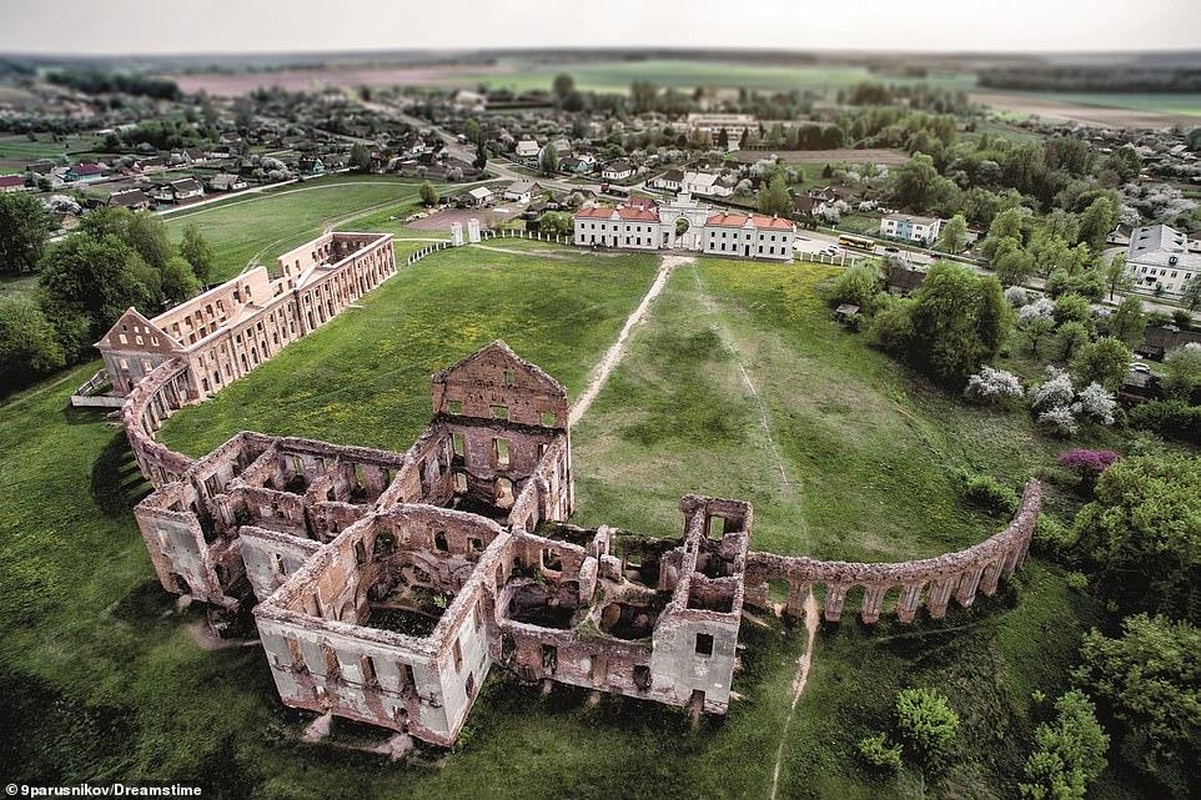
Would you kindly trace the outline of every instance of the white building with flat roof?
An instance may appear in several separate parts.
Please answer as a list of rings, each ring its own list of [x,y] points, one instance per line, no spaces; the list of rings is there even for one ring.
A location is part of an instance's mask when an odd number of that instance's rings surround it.
[[[932,245],[939,235],[941,224],[941,218],[901,214],[888,214],[881,219],[880,232],[882,236],[918,243],[927,246]]]
[[[1136,228],[1131,234],[1131,239],[1127,249],[1127,269],[1137,289],[1160,294],[1180,295],[1188,281],[1201,272],[1201,254],[1190,251],[1187,235],[1167,225],[1158,224]]]

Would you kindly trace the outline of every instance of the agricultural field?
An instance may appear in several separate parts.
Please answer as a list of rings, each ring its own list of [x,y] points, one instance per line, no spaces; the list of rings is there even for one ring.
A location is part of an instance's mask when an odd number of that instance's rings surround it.
[[[274,265],[275,256],[318,235],[327,228],[355,229],[365,217],[384,223],[390,217],[401,220],[421,207],[418,197],[419,183],[378,177],[337,176],[290,186],[275,192],[232,198],[226,202],[172,214],[164,218],[172,237],[178,242],[186,225],[196,224],[216,250],[217,258],[212,280],[217,281],[228,279],[256,260],[270,267]],[[370,230],[386,228],[377,225]]]
[[[91,153],[101,143],[100,138],[89,134],[62,136],[60,141],[53,141],[51,134],[36,134],[36,140],[32,141],[25,135],[8,135],[0,136],[0,174],[23,171],[26,164],[39,159],[66,156],[74,161],[80,155]]]

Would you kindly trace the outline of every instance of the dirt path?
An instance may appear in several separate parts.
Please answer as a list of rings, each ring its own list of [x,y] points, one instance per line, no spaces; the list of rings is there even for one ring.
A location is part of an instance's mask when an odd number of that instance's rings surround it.
[[[804,621],[807,639],[805,651],[797,661],[797,669],[793,681],[793,697],[778,749],[773,774],[770,798],[775,800],[777,796],[782,758],[791,722],[800,697],[805,688],[812,661],[812,655],[818,624],[818,607],[811,592],[804,603]]]
[[[476,243],[469,246],[477,249],[494,252],[527,256],[534,255],[540,258],[545,258],[559,260],[570,260],[579,253],[575,251],[563,250],[522,250],[514,248],[508,248]]]
[[[646,314],[652,302],[661,292],[675,267],[694,260],[690,257],[671,255],[662,255],[658,275],[641,302],[628,318],[617,339],[594,369],[588,385],[573,405],[569,414],[569,425],[575,425],[587,410],[612,372],[624,355],[629,336],[633,328]]]

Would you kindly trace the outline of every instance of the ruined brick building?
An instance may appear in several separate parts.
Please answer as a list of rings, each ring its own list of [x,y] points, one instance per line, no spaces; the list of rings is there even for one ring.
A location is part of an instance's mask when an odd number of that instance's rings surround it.
[[[837,622],[849,591],[863,587],[862,621],[876,622],[892,589],[899,619],[911,621],[923,603],[933,618],[945,615],[951,597],[965,607],[1022,564],[1041,502],[1039,483],[1029,482],[1017,515],[1004,531],[965,551],[901,564],[851,564],[749,551],[754,517],[750,503],[688,495],[681,500],[682,534],[670,539],[643,537],[602,526],[587,530],[568,524],[574,505],[568,394],[557,381],[497,341],[433,376],[433,418],[409,451],[399,453],[243,432],[197,461],[156,443],[153,433],[175,409],[206,396],[190,376],[191,362],[182,356],[163,361],[132,387],[122,413],[134,454],[155,489],[134,511],[161,585],[225,613],[252,606],[265,654],[284,704],[383,726],[444,746],[453,743],[490,668],[495,664],[528,681],[547,680],[716,713],[728,710],[743,605],[770,608],[771,583],[788,595],[783,612],[799,616],[811,591],[820,597],[826,619]]]

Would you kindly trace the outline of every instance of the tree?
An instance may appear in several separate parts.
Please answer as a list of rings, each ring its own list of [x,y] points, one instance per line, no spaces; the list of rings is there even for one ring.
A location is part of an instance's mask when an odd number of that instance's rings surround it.
[[[1116,291],[1126,291],[1133,286],[1134,281],[1126,267],[1126,258],[1124,254],[1118,252],[1111,260],[1104,270],[1105,279],[1109,294],[1109,299],[1112,303]],[[1201,303],[1201,291],[1197,300]]]
[[[370,171],[372,164],[372,160],[370,151],[364,143],[355,143],[350,150],[350,164],[353,170],[360,172],[366,172]]]
[[[1170,398],[1193,404],[1201,404],[1201,343],[1192,342],[1169,351],[1165,358],[1165,371],[1162,383],[1165,393]]]
[[[1098,251],[1104,247],[1105,240],[1116,225],[1118,213],[1117,206],[1113,198],[1107,195],[1102,195],[1093,201],[1080,216],[1079,241],[1088,244]]]
[[[961,252],[966,245],[967,237],[967,222],[962,214],[956,214],[942,226],[939,238],[939,246],[946,252],[954,254]]]
[[[202,284],[207,284],[215,261],[215,256],[212,248],[194,223],[190,223],[185,226],[179,248],[179,253],[189,264],[198,281]]]
[[[561,73],[554,78],[552,85],[552,91],[556,97],[561,103],[569,97],[575,89],[574,79],[570,74]]]
[[[1073,680],[1121,723],[1122,753],[1127,753],[1140,769],[1159,780],[1170,795],[1179,798],[1194,796],[1201,777],[1201,630],[1186,622],[1174,622],[1165,617],[1140,614],[1123,620],[1121,637],[1109,638],[1094,630],[1084,637],[1081,652],[1082,665],[1073,672]],[[1101,484],[1121,465],[1116,465],[1101,480]]]
[[[1201,460],[1178,453],[1130,456],[1112,465],[1097,482],[1093,501],[1082,508],[1073,522],[1082,548],[1096,569],[1095,583],[1099,594],[1125,612],[1162,613],[1197,624],[1201,619],[1201,494]]]
[[[954,189],[954,183],[939,175],[931,156],[918,151],[903,165],[896,170],[892,191],[894,201],[899,205],[921,213],[936,204],[949,192]]]
[[[652,82],[636,80],[631,83],[631,95],[635,113],[639,114],[654,110],[659,91],[659,87]]]
[[[438,199],[438,192],[431,182],[426,181],[421,184],[419,191],[419,195],[422,203],[427,207],[431,207],[437,203]]]
[[[792,201],[785,178],[781,173],[777,172],[770,180],[765,188],[760,189],[758,201],[759,211],[764,214],[769,214],[786,218],[790,216],[792,207]]]
[[[64,353],[55,330],[46,318],[35,300],[27,294],[10,294],[0,298],[0,393],[25,385],[38,376],[62,367],[65,362]]]
[[[1105,753],[1109,745],[1109,737],[1097,720],[1095,706],[1083,692],[1072,689],[1055,702],[1056,717],[1053,721],[1040,724],[1035,731],[1035,749],[1026,763],[1025,780],[1018,785],[1022,797],[1032,800],[1084,800],[1088,784],[1099,776],[1106,766]]]
[[[894,713],[898,731],[904,748],[923,768],[936,769],[948,754],[957,732],[959,721],[958,715],[952,710],[945,696],[932,689],[922,688],[912,688],[900,691],[896,698]]]
[[[1004,298],[1000,284],[995,277],[979,276],[969,268],[947,262],[938,262],[931,267],[924,282],[907,302],[897,304],[876,317],[872,332],[876,341],[890,351],[909,360],[918,368],[940,381],[959,384],[994,357],[1008,338],[1012,323],[1012,312]]]
[[[1042,316],[1036,316],[1020,328],[1021,333],[1028,344],[1031,354],[1036,357],[1038,356],[1038,344],[1055,329],[1055,324],[1052,319]]]
[[[545,211],[539,218],[539,229],[542,233],[554,236],[571,236],[573,224],[571,215],[565,212]]]
[[[1182,287],[1182,300],[1185,304],[1189,312],[1195,311],[1198,305],[1201,305],[1201,273],[1196,273],[1185,281]]]
[[[485,144],[482,138],[476,143],[476,155],[473,164],[477,169],[484,170],[487,163],[487,152]]]
[[[993,264],[998,278],[1004,286],[1020,285],[1034,274],[1034,264],[1032,256],[1021,248],[1007,250],[1003,255],[994,259]],[[1011,242],[1015,240],[1007,239],[1003,241]]]
[[[464,134],[471,143],[478,143],[481,139],[481,129],[479,123],[473,118],[468,118],[464,124]]]
[[[1062,324],[1058,329],[1053,346],[1055,358],[1062,362],[1070,362],[1079,351],[1083,347],[1090,341],[1090,335],[1087,327],[1084,323],[1073,320]]]
[[[141,258],[135,250],[116,236],[106,236],[98,241],[86,235],[72,235],[49,249],[43,259],[39,277],[39,300],[44,312],[58,332],[66,355],[73,358],[85,343],[78,338],[81,334],[96,342],[101,337],[130,305],[147,309],[155,307],[161,288],[155,280],[158,276]],[[81,319],[85,330],[77,328]]]
[[[189,263],[180,256],[172,256],[166,263],[161,271],[161,291],[164,298],[173,303],[179,303],[194,295],[199,291],[200,285]]]
[[[1142,342],[1146,326],[1146,316],[1143,310],[1143,302],[1135,296],[1126,296],[1109,319],[1109,334],[1123,342],[1132,349],[1136,347]]]
[[[541,150],[539,154],[539,167],[541,172],[545,175],[549,176],[553,175],[558,171],[559,157],[557,150],[553,144],[547,143]]]
[[[835,306],[848,303],[859,306],[861,312],[866,316],[871,316],[880,302],[879,297],[883,283],[879,266],[874,261],[866,260],[847,269],[839,276],[830,292],[829,302]]]
[[[1096,382],[1106,389],[1113,391],[1120,387],[1127,372],[1132,358],[1132,351],[1121,340],[1111,337],[1101,337],[1082,348],[1073,363],[1073,370],[1079,382],[1085,384]]]
[[[1054,306],[1054,317],[1057,323],[1061,324],[1071,321],[1086,323],[1091,322],[1092,312],[1091,305],[1086,298],[1074,293],[1068,292],[1056,298]]]
[[[29,273],[35,270],[42,256],[46,239],[51,227],[51,219],[40,202],[33,194],[19,193],[0,194],[0,272],[13,273]]]

